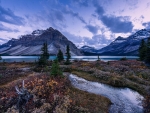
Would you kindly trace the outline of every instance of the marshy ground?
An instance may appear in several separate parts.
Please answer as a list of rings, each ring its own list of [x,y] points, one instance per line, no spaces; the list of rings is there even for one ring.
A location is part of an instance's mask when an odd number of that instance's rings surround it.
[[[37,68],[35,63],[24,63],[26,62],[18,63],[0,63],[0,112],[14,113],[19,112],[15,108],[17,101],[18,96],[15,90],[15,86],[17,85],[21,88],[22,80],[25,80],[25,86],[28,90],[34,97],[33,99],[26,104],[27,113],[38,113],[42,112],[45,113],[47,112],[62,113],[107,113],[111,103],[110,100],[102,96],[91,94],[87,92],[79,90],[71,86],[66,73],[65,73],[63,77],[57,76],[59,77],[53,77],[50,75],[51,67],[51,61],[48,66],[44,68]],[[59,64],[64,73],[65,72],[74,73],[75,74],[90,81],[95,81],[111,85],[117,87],[128,87],[136,91],[145,96],[149,93],[150,89],[150,69],[142,62],[134,60],[128,60],[126,61],[112,61],[108,62],[98,61],[92,62],[80,61],[76,61],[69,65],[63,65],[63,63]]]
[[[0,67],[1,76],[0,81],[0,111],[1,113],[5,112],[10,113],[18,113],[18,111],[15,106],[17,102],[18,96],[15,90],[15,86],[18,85],[16,86],[22,87],[22,82],[24,79],[25,83],[25,88],[27,88],[30,93],[34,96],[33,100],[29,101],[26,105],[26,112],[29,113],[47,113],[45,112],[52,113],[50,112],[59,113],[80,113],[78,112],[94,113],[100,111],[103,113],[107,113],[110,103],[109,99],[105,98],[105,97],[81,91],[71,86],[71,85],[67,77],[68,76],[58,77],[51,77],[50,73],[50,69],[49,67],[43,68],[39,68],[38,71],[34,71],[36,67],[34,63],[2,63]]]

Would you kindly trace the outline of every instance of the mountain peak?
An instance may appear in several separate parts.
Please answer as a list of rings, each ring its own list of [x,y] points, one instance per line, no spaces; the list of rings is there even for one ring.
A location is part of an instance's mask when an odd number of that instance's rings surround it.
[[[80,50],[86,55],[90,55],[88,54],[93,55],[96,53],[96,49],[94,47],[90,47],[90,46],[85,45],[80,48]]]
[[[41,54],[41,48],[44,42],[47,42],[48,46],[48,49],[50,54],[55,54],[55,56],[60,48],[65,55],[66,49],[66,45],[68,45],[70,46],[71,54],[74,55],[82,55],[76,46],[63,35],[62,34],[62,33],[57,30],[56,30],[51,27],[45,30],[40,30],[38,29],[33,31],[31,34],[23,35],[18,39],[14,40],[14,39],[9,41],[6,43],[0,46],[0,54],[18,55],[37,55]]]
[[[124,40],[124,38],[120,36],[119,36],[114,40]]]
[[[35,30],[30,34],[35,35],[41,35],[44,31],[45,30],[41,30],[37,29],[38,30]]]
[[[53,31],[55,30],[51,27],[50,27],[46,30]]]
[[[90,47],[90,46],[85,45],[80,48],[81,49],[94,49],[94,47]]]
[[[140,44],[142,39],[146,39],[145,40],[149,37],[150,37],[150,30],[144,29],[142,29],[138,31],[126,38],[124,38],[120,36],[115,39],[112,43],[105,47],[96,51],[97,50],[87,49],[82,49],[84,53],[85,52],[89,54],[89,55],[95,53],[95,54],[108,55],[130,55],[135,56],[133,55],[138,55],[138,51],[139,47]]]
[[[130,39],[135,39],[139,40],[144,39],[150,36],[150,31],[146,29],[142,29],[138,31],[132,35],[127,38]]]
[[[119,36],[110,44],[116,44],[121,43],[127,40],[127,39],[120,36]]]
[[[146,38],[150,37],[150,33],[147,29],[144,29],[140,30],[130,36],[126,38],[120,37],[116,38],[116,40],[114,41],[109,45],[105,47],[98,51],[102,54],[109,55],[107,54],[116,55],[138,55],[138,49],[142,39],[148,39]]]

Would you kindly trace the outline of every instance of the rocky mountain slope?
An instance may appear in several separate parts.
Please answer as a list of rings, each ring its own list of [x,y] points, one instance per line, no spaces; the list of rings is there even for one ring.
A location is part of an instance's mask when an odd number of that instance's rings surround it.
[[[37,55],[41,54],[41,48],[44,42],[47,42],[48,46],[48,50],[50,54],[56,55],[60,48],[65,55],[66,49],[66,45],[69,45],[70,47],[70,53],[73,55],[82,55],[79,49],[70,41],[62,34],[57,30],[56,30],[51,27],[46,30],[36,30],[34,31],[30,34],[21,36],[19,39],[12,39],[10,40],[6,43],[0,46],[0,54],[9,55]]]
[[[90,46],[85,45],[80,48],[80,49],[83,53],[85,55],[94,55],[98,52],[97,51],[94,47],[90,47]]]
[[[136,55],[134,56],[138,55],[138,51],[140,43],[142,39],[146,40],[149,36],[150,38],[150,30],[143,29],[138,31],[137,32],[130,36],[126,38],[120,37],[120,36],[117,38],[111,43],[107,46],[103,48],[98,50],[94,49],[92,50],[94,51],[90,51],[81,49],[83,52],[86,51],[86,54],[88,52],[90,56],[91,53],[97,55],[97,54],[102,55],[121,55],[119,56],[124,55],[132,55],[132,56]]]

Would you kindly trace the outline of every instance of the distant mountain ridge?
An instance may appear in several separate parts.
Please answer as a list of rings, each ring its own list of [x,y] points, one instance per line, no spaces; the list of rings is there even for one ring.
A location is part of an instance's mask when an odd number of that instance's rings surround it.
[[[149,30],[144,29],[140,30],[126,38],[120,37],[122,36],[117,37],[114,41],[107,46],[103,48],[98,50],[94,49],[91,51],[86,50],[88,49],[80,49],[84,52],[83,53],[85,52],[88,55],[99,55],[97,54],[102,55],[117,55],[122,56],[122,55],[126,56],[124,55],[136,56],[138,55],[138,51],[140,43],[142,39],[147,40],[148,37],[150,37],[150,30]]]
[[[82,54],[78,48],[62,34],[57,30],[51,27],[45,30],[36,30],[31,33],[32,34],[23,35],[18,39],[12,39],[10,40],[6,43],[0,46],[0,54],[7,55],[37,55],[41,54],[41,48],[44,42],[47,42],[48,46],[48,50],[50,54],[56,55],[59,49],[61,49],[65,56],[66,50],[66,46],[69,45],[70,47],[70,53],[73,55],[82,55]]]
[[[80,48],[80,49],[84,54],[85,55],[95,55],[96,51],[97,51],[94,47],[90,47],[90,46],[85,45]]]

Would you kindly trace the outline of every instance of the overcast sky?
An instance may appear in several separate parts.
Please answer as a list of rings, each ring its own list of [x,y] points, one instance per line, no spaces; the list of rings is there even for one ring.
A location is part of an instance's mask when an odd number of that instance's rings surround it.
[[[150,0],[0,0],[0,44],[7,42],[10,38],[18,38],[22,35],[31,33],[33,30],[40,29],[46,29],[52,27],[58,30],[63,34],[70,40],[78,46],[87,45],[92,46],[98,48],[108,45],[112,41],[119,36],[126,37],[140,29],[150,29]]]

